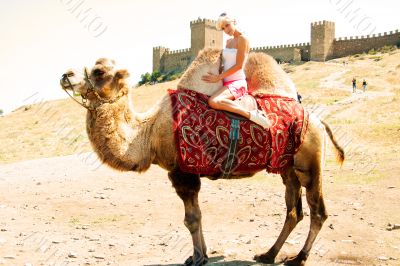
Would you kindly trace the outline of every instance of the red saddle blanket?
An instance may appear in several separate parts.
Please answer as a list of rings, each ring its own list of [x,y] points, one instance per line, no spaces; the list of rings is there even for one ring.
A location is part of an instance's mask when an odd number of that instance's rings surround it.
[[[301,144],[308,125],[308,114],[298,102],[291,98],[272,95],[257,95],[256,99],[259,109],[264,110],[271,122],[271,128],[265,129],[251,121],[246,119],[239,121],[239,128],[236,148],[232,166],[230,170],[230,175],[240,175],[252,173],[265,169],[269,172],[280,173],[286,168],[293,165],[293,157]],[[190,90],[168,90],[171,99],[173,118],[174,122],[173,127],[178,153],[179,166],[183,172],[216,176],[223,173],[231,143],[231,119],[223,112],[210,108],[208,104],[209,96]]]

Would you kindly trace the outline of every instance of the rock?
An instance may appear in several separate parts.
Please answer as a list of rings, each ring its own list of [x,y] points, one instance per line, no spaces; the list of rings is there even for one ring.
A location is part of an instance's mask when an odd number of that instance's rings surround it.
[[[395,186],[389,186],[388,189],[390,189],[397,188]]]
[[[96,254],[95,253],[94,258],[99,259],[105,259],[105,255],[101,254]]]
[[[25,263],[24,266],[34,266],[30,263]]]
[[[77,258],[77,253],[73,251],[72,251],[68,253],[68,257],[71,258]]]
[[[83,225],[82,225],[81,229],[86,230],[89,228],[89,225],[87,224]]]
[[[400,224],[393,224],[393,225],[389,223],[386,228],[387,231],[397,230],[400,229]]]
[[[330,224],[328,227],[333,230],[334,229],[333,224]]]
[[[7,229],[3,228],[1,228],[0,231],[3,232],[7,231]]]
[[[95,249],[91,248],[87,251],[90,252],[95,252]]]
[[[379,256],[378,259],[382,261],[386,261],[390,259],[389,258],[385,256]]]
[[[15,256],[13,255],[7,255],[2,258],[6,259],[15,259]]]

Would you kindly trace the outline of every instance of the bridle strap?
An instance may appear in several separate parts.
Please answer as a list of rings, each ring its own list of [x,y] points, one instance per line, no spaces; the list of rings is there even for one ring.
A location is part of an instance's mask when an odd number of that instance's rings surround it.
[[[66,80],[68,83],[68,85],[67,89],[65,86],[62,86],[63,89],[67,94],[70,98],[83,107],[90,111],[92,111],[96,110],[92,107],[85,104],[86,102],[86,98],[82,97],[82,103],[76,100],[67,90],[68,87],[69,87],[74,92],[75,92],[72,84],[70,80],[66,74],[63,74],[61,80]]]
[[[85,108],[90,111],[94,111],[99,107],[105,103],[107,103],[111,104],[117,101],[127,93],[122,93],[118,94],[116,98],[112,99],[103,99],[98,93],[95,89],[95,87],[89,77],[89,75],[86,67],[84,70],[84,80],[85,82],[88,86],[88,91],[85,95],[81,94],[82,99],[82,103],[76,100],[67,90],[67,88],[70,88],[73,92],[74,90],[73,85],[66,74],[63,74],[62,79],[62,80],[66,80],[68,83],[68,87],[62,86],[63,89],[68,95],[71,98],[76,102]],[[92,107],[86,104],[87,100],[87,96],[89,93],[93,93],[96,97],[98,99],[99,103],[96,107]]]

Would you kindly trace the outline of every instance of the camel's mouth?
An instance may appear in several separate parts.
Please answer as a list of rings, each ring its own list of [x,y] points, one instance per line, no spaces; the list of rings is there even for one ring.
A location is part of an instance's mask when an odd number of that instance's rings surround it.
[[[62,89],[66,90],[70,90],[75,91],[74,88],[75,87],[80,84],[76,83],[74,83],[74,82],[70,80],[70,77],[74,76],[72,75],[74,74],[70,74],[66,73],[62,75],[60,80],[60,84],[62,88]]]
[[[61,76],[60,81],[60,85],[63,90],[67,91],[73,91],[75,95],[76,94],[82,93],[79,90],[82,85],[82,81],[83,79],[81,74],[80,74],[75,70],[71,70],[73,69],[69,70]]]

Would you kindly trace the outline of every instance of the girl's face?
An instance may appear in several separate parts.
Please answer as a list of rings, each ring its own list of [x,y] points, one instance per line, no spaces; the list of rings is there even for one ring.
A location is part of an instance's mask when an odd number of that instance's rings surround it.
[[[232,36],[233,36],[234,32],[235,32],[235,28],[234,23],[233,21],[229,22],[225,22],[221,28],[222,28],[222,29],[227,35]]]

